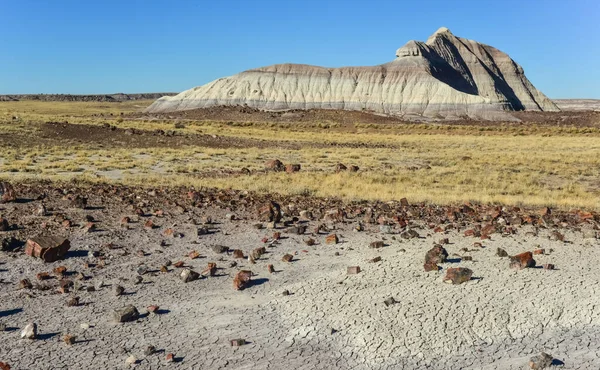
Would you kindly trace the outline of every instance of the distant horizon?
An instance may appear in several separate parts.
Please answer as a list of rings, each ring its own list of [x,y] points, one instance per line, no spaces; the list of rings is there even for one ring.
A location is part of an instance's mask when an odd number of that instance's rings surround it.
[[[442,0],[401,3],[382,0],[373,0],[363,7],[337,0],[321,1],[314,0],[279,2],[268,0],[253,2],[234,0],[224,3],[211,3],[209,7],[200,2],[180,0],[170,3],[148,0],[89,2],[66,0],[58,4],[23,0],[18,2],[6,2],[0,15],[0,33],[11,36],[0,39],[0,47],[6,51],[0,61],[0,95],[40,94],[109,95],[99,91],[136,91],[181,92],[246,70],[275,64],[290,63],[324,66],[373,66],[393,60],[395,50],[410,40],[424,41],[440,27],[448,27],[455,35],[493,46],[506,53],[524,68],[527,77],[535,87],[551,99],[600,99],[600,47],[600,34],[597,30],[597,21],[600,17],[600,2],[593,0],[575,0],[568,2],[557,0],[507,0],[491,8],[488,3],[472,0],[448,3]]]

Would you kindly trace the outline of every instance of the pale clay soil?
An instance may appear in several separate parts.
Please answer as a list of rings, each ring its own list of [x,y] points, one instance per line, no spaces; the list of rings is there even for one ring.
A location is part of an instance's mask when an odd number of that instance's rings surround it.
[[[326,246],[324,233],[313,237],[319,244],[309,247],[302,242],[310,235],[282,234],[284,238],[268,249],[268,253],[252,264],[240,259],[237,267],[228,267],[234,256],[214,253],[209,246],[219,244],[249,252],[263,245],[261,238],[272,235],[273,230],[252,228],[254,220],[226,221],[224,209],[202,209],[217,221],[214,234],[197,236],[197,227],[186,214],[153,219],[159,228],[145,231],[143,221],[132,224],[129,231],[115,226],[121,216],[108,216],[103,209],[84,211],[69,208],[70,215],[90,214],[99,220],[99,231],[87,234],[75,227],[69,236],[72,246],[68,259],[47,264],[21,253],[0,252],[0,321],[9,328],[1,333],[0,360],[10,363],[13,369],[109,369],[130,367],[124,363],[131,354],[138,358],[137,369],[177,368],[182,369],[526,369],[530,357],[544,351],[554,355],[556,367],[570,369],[600,369],[600,285],[598,240],[584,239],[579,231],[565,231],[567,243],[547,239],[551,230],[541,230],[538,236],[525,236],[527,225],[514,236],[493,235],[481,248],[472,246],[478,239],[450,233],[434,234],[426,226],[417,230],[422,238],[405,240],[394,234],[381,234],[377,225],[367,225],[364,233],[352,230],[356,223],[336,224],[341,243]],[[28,278],[35,283],[35,274],[62,265],[91,277],[78,283],[86,287],[103,281],[105,286],[96,292],[77,291],[82,304],[76,308],[64,305],[70,295],[47,291],[17,289],[18,280]],[[534,256],[538,264],[553,263],[558,270],[531,268],[518,271],[508,269],[508,259],[496,257],[496,247],[503,247],[511,255],[536,249],[539,244],[547,254]],[[168,274],[157,271],[166,260],[184,262],[200,273],[210,261],[220,268],[216,276],[186,283],[179,279],[179,270],[170,265]],[[423,272],[424,253],[443,237],[449,237],[450,262],[442,264],[441,272]],[[474,270],[474,279],[458,286],[442,282],[446,268],[462,266]],[[111,320],[111,309],[134,304],[143,316],[136,322],[116,323]],[[253,270],[255,283],[241,292],[232,288],[233,275],[241,269]],[[29,322],[37,322],[40,338],[33,340],[20,339],[20,330]],[[84,262],[98,263],[98,259],[87,255],[90,250],[102,250],[106,255],[106,268],[83,268]],[[5,216],[17,208],[35,209],[37,202],[2,205]],[[149,267],[140,285],[133,282],[140,263]],[[172,225],[184,238],[163,237],[163,230]],[[77,335],[77,342],[69,347],[61,339],[66,334]],[[369,249],[370,241],[385,240],[388,245],[380,249]],[[123,285],[126,294],[118,297],[113,293],[112,284]],[[229,341],[241,337],[249,343],[240,347],[231,347]],[[147,315],[147,305],[160,305],[161,313]],[[346,268],[357,265],[363,270],[357,275],[347,275]],[[150,344],[160,351],[146,357],[143,351]],[[101,249],[102,243],[116,243],[123,249]],[[186,256],[192,249],[200,252],[201,258],[192,260]],[[295,255],[292,263],[280,261],[285,252]],[[473,256],[473,261],[461,261],[454,253]],[[176,362],[165,363],[166,353],[175,353]],[[382,301],[393,296],[398,303],[387,307]],[[274,264],[276,272],[269,275],[266,264]],[[382,256],[382,262],[368,263],[375,256]],[[141,248],[148,254],[142,258],[136,252]],[[309,222],[309,234],[318,222]],[[160,240],[167,240],[168,246],[160,247]],[[465,247],[473,251],[460,252]]]

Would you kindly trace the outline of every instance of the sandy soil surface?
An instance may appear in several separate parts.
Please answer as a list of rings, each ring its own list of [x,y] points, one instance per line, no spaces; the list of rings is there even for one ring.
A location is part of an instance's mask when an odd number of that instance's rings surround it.
[[[124,187],[54,188],[50,185],[18,186],[19,201],[1,205],[2,216],[8,220],[12,230],[1,233],[2,238],[13,236],[22,241],[38,234],[67,236],[73,245],[65,260],[47,263],[24,254],[23,249],[0,253],[0,323],[4,324],[0,357],[14,369],[105,368],[259,369],[527,369],[529,358],[543,351],[553,355],[555,367],[574,369],[596,369],[600,367],[600,289],[597,229],[598,215],[556,213],[534,216],[539,211],[479,207],[455,209],[421,205],[377,204],[343,204],[333,200],[293,198],[279,198],[284,218],[274,229],[254,227],[258,220],[255,209],[269,198],[237,192],[200,192],[190,200],[185,189],[150,191]],[[424,253],[446,237],[449,259],[437,273],[423,271]],[[496,256],[497,248],[504,248],[509,255],[544,248],[544,255],[535,255],[536,267],[516,271],[509,268],[509,258]],[[210,261],[217,263],[217,274],[186,283],[179,278],[182,269],[174,266],[178,261],[200,273]],[[474,278],[460,285],[445,284],[443,277],[450,266],[472,268]],[[212,247],[218,245],[242,250],[247,257],[255,248],[266,247],[267,252],[255,261],[235,259],[232,252],[218,253]],[[141,318],[132,322],[116,323],[111,311],[131,304],[137,307]],[[233,278],[240,269],[253,271],[252,283],[242,291],[233,290]],[[58,292],[59,278],[53,271],[58,265],[68,268],[64,277],[75,284],[69,293]],[[464,232],[485,224],[495,225],[489,239],[465,237]],[[20,339],[20,331],[31,321],[38,324],[38,339]],[[364,222],[364,231],[354,230],[370,210],[390,228]],[[88,198],[88,208],[77,208],[69,199],[78,194]],[[293,233],[283,224],[308,226],[304,236]],[[91,233],[81,228],[89,215],[98,229]],[[302,209],[314,214],[308,221],[294,221]],[[524,219],[524,226],[504,226],[505,220]],[[26,278],[35,285],[30,289],[19,289],[19,281]],[[326,244],[326,237],[335,232],[340,243]],[[65,302],[78,295],[80,305],[69,308]],[[72,346],[62,342],[66,334],[77,336]],[[343,219],[326,212],[331,208],[347,214]],[[407,239],[403,231],[414,229],[420,236]],[[38,282],[36,274],[48,271],[50,279]],[[360,266],[360,274],[347,275],[349,266]],[[246,345],[230,346],[231,339],[246,339]],[[46,217],[36,213],[42,202],[48,209]],[[119,224],[125,215],[133,220],[125,228]],[[384,241],[385,247],[369,248],[373,241]],[[115,296],[115,285],[124,286],[124,294]],[[282,262],[284,254],[293,254],[293,262]],[[153,230],[143,227],[149,219],[157,226]],[[143,353],[150,344],[158,350],[152,354]],[[540,268],[547,263],[555,264],[555,271]],[[155,314],[147,312],[150,305],[161,307]],[[132,355],[138,360],[134,366],[125,363]],[[210,234],[197,235],[202,227],[209,228]],[[62,226],[64,218],[72,221],[71,228]],[[168,353],[174,354],[175,361],[166,363]],[[190,251],[198,251],[199,258],[189,258]],[[281,239],[274,241],[273,232],[281,232]],[[305,244],[310,237],[317,242],[313,246]],[[267,265],[274,265],[275,273],[268,273]],[[397,303],[383,304],[391,296]],[[176,236],[164,235],[170,227]],[[368,261],[381,256],[381,262]]]

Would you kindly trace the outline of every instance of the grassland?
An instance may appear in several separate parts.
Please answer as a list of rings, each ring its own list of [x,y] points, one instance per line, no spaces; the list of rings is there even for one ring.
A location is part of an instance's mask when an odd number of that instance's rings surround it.
[[[0,176],[14,181],[37,179],[82,179],[95,182],[116,182],[145,185],[181,185],[244,189],[253,191],[387,201],[407,197],[411,202],[458,203],[466,201],[515,205],[600,209],[600,130],[596,127],[578,127],[568,123],[558,126],[526,124],[473,124],[461,125],[437,124],[374,124],[366,121],[344,124],[333,122],[282,122],[193,120],[135,115],[150,102],[104,103],[28,102],[0,102],[0,140],[10,144],[12,137],[25,135],[31,139],[0,147]],[[209,135],[253,141],[246,146],[216,148],[197,145],[186,145],[131,147],[124,138],[123,143],[74,141],[56,137],[38,143],[33,139],[43,134],[43,123],[49,121],[67,122],[74,125],[111,125],[122,129],[133,128],[137,130],[175,130],[179,136]],[[264,162],[274,158],[302,165],[302,171],[294,174],[263,172]],[[359,173],[334,173],[336,163],[359,165]],[[252,171],[251,175],[242,175],[239,170],[245,167]],[[283,143],[295,145],[288,148]]]

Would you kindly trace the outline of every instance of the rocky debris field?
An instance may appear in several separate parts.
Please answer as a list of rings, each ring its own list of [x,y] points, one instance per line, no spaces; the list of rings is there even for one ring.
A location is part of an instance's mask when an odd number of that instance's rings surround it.
[[[408,199],[387,203],[345,202],[334,199],[258,195],[248,192],[177,188],[137,188],[122,186],[39,183],[1,185],[0,255],[0,369],[112,368],[253,369],[535,369],[550,368],[597,369],[600,365],[600,281],[597,277],[599,214],[582,211],[561,212],[549,209],[526,209],[465,204],[453,207],[413,204]]]

